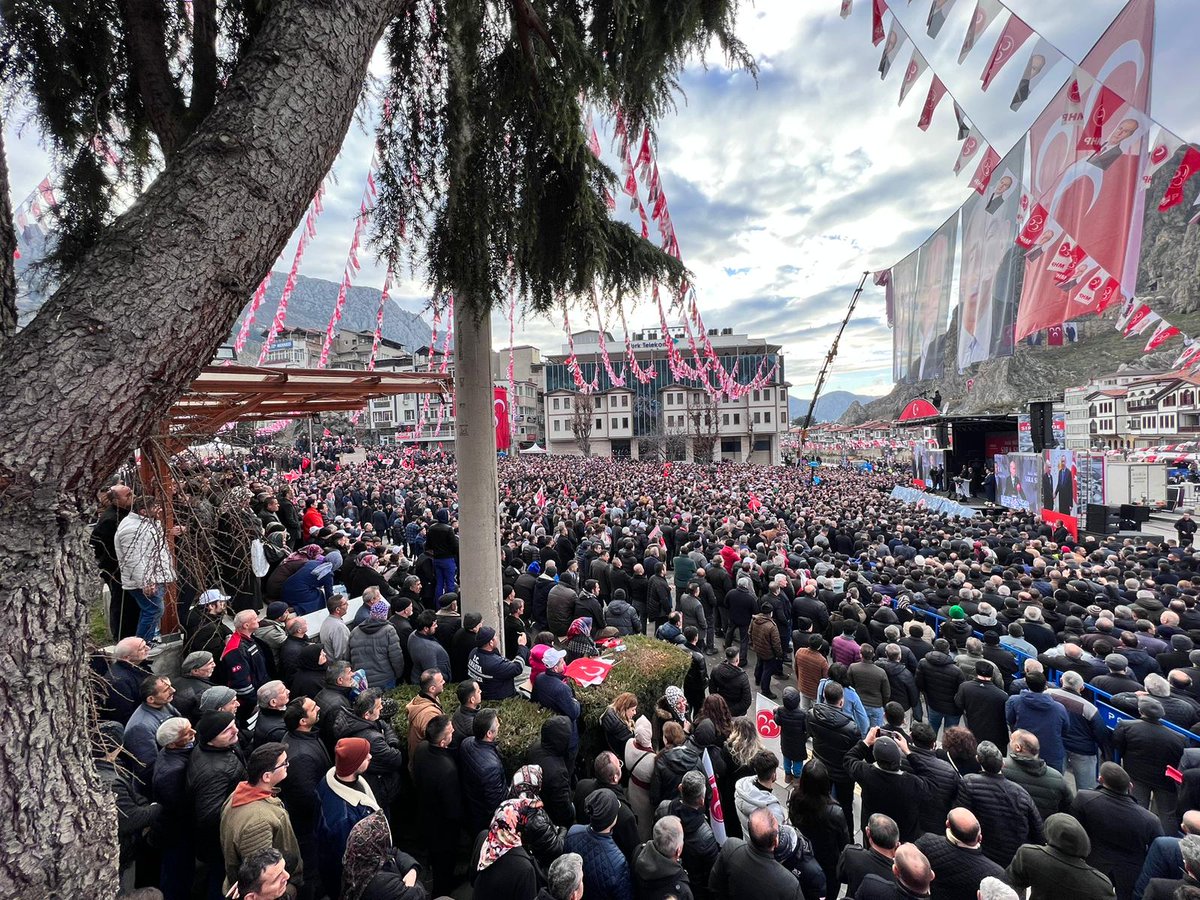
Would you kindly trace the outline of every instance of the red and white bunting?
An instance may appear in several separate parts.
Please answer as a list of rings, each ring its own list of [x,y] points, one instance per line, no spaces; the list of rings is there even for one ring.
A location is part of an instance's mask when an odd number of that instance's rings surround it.
[[[935,110],[947,92],[946,86],[935,73],[931,84],[917,125],[922,131],[926,131],[931,123]]]
[[[885,33],[883,25],[883,15],[888,10],[886,0],[872,0],[872,43],[877,46],[885,39]]]
[[[1149,189],[1155,174],[1173,158],[1176,153],[1183,145],[1184,141],[1162,126],[1156,124],[1151,134],[1148,154],[1142,177],[1142,183],[1143,189]]]
[[[976,6],[958,58],[959,65],[963,63],[968,55],[990,25],[1004,8],[999,0],[977,0]]]
[[[902,105],[912,88],[928,68],[928,63],[925,58],[915,46],[912,55],[904,73],[899,95],[898,105]]]
[[[1001,160],[999,153],[991,147],[988,146],[971,181],[971,187],[980,195],[984,194],[991,181],[994,172]]]
[[[994,78],[1012,58],[1033,33],[1033,29],[1019,17],[1014,14],[1009,16],[990,58],[981,75],[982,90],[986,92]]]
[[[1177,336],[1181,333],[1179,329],[1163,319],[1158,325],[1148,341],[1144,348],[1144,352],[1149,353],[1155,351],[1171,338]]]
[[[954,172],[957,176],[967,164],[975,158],[980,148],[987,145],[976,128],[972,127],[963,142],[954,167]]]
[[[1184,198],[1184,190],[1188,182],[1200,169],[1200,151],[1194,146],[1189,146],[1170,183],[1158,208],[1160,212],[1164,212],[1181,203]]]

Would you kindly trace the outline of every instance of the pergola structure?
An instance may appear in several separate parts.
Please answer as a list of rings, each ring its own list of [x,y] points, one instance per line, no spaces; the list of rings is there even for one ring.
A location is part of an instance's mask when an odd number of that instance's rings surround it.
[[[158,493],[163,500],[163,526],[174,557],[174,512],[170,458],[191,445],[215,436],[223,427],[239,422],[255,422],[313,418],[323,413],[352,413],[364,408],[372,399],[409,394],[448,394],[453,388],[451,375],[432,372],[403,373],[332,369],[292,369],[250,366],[229,365],[204,367],[187,392],[174,403],[157,434],[140,447],[139,473],[144,493]],[[170,634],[177,626],[174,585],[169,586],[160,631]]]

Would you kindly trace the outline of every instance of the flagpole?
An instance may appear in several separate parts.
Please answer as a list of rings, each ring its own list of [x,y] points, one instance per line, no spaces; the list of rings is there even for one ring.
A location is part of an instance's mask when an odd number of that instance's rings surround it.
[[[846,314],[829,349],[817,380],[815,391],[803,424],[801,432],[801,446],[803,446],[815,412],[815,408],[830,367],[837,353],[840,339],[853,313],[864,287],[870,271],[864,271],[858,287],[853,294]]]

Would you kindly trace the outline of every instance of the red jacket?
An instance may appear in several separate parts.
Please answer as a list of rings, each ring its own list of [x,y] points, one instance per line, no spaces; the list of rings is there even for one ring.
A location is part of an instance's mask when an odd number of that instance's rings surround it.
[[[735,548],[728,546],[721,547],[720,554],[726,571],[731,575],[733,574],[734,565],[739,561],[740,555]]]
[[[314,506],[305,510],[302,519],[302,532],[301,545],[309,543],[311,535],[311,530],[314,526],[319,529],[324,527],[324,523],[323,516],[317,507]]]

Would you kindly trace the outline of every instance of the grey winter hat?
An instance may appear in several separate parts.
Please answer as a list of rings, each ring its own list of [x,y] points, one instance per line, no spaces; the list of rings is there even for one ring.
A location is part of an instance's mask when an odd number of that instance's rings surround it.
[[[886,736],[880,736],[874,743],[872,749],[875,762],[882,768],[894,771],[900,768],[902,756],[901,750],[895,740]]]
[[[219,710],[237,697],[237,693],[232,689],[225,686],[213,686],[204,691],[200,698],[199,708],[201,713]]]
[[[1110,653],[1105,658],[1105,664],[1111,671],[1118,672],[1124,671],[1128,666],[1128,660],[1124,655],[1116,653]]]
[[[185,657],[181,666],[181,673],[185,675],[205,666],[212,662],[214,658],[213,654],[207,651],[195,651],[190,653]]]

